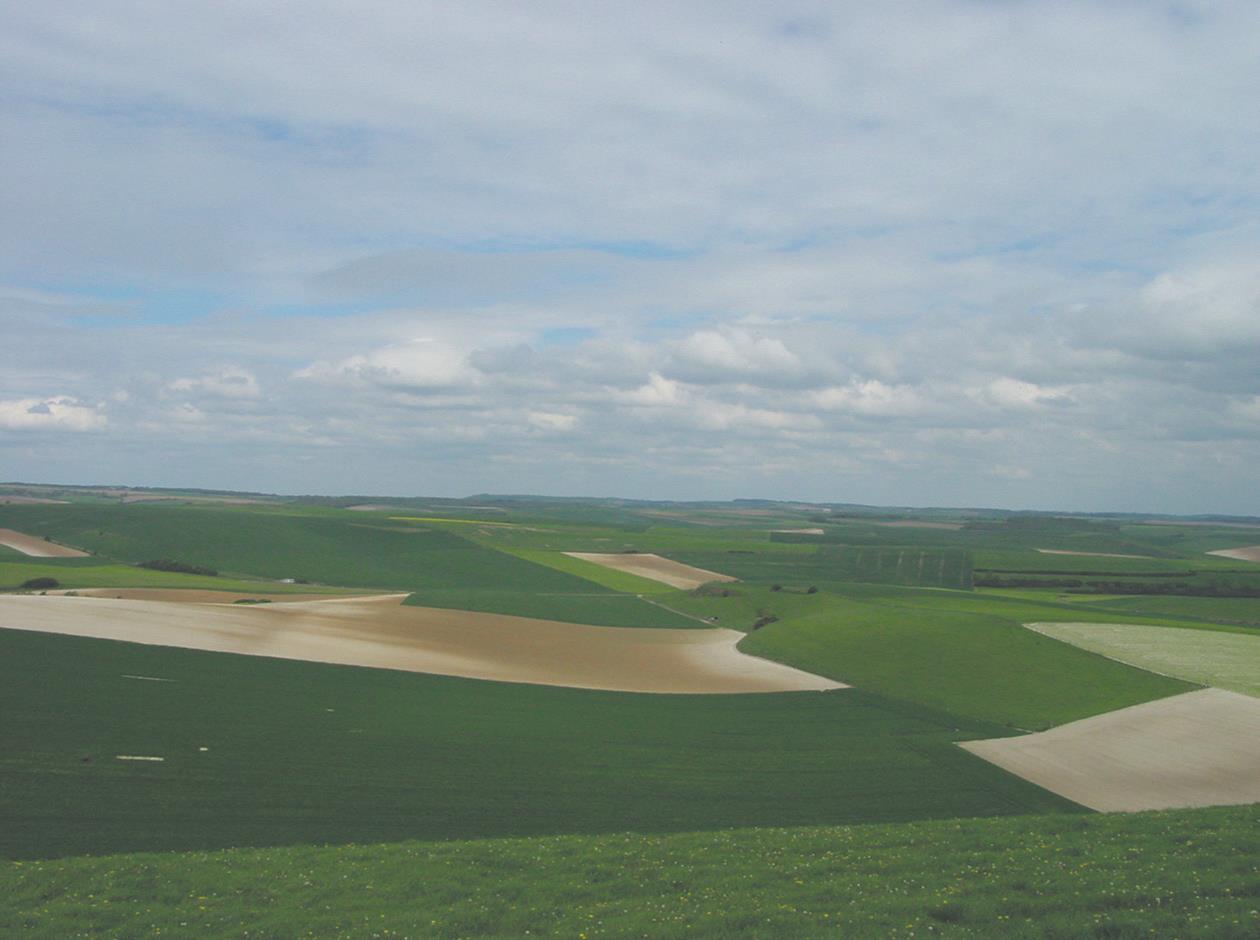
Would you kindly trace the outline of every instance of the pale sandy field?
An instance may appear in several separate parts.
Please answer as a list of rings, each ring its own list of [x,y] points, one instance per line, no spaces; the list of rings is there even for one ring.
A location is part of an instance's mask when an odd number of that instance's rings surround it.
[[[5,545],[31,557],[54,557],[58,558],[77,557],[87,557],[87,553],[50,542],[36,536],[29,535],[9,529],[0,529],[0,545]]]
[[[640,553],[596,553],[564,552],[569,556],[656,581],[681,589],[688,590],[712,581],[733,582],[737,578],[683,564],[654,554]]]
[[[260,585],[260,591],[251,593],[203,589],[177,588],[90,588],[64,589],[47,592],[51,594],[118,599],[158,601],[176,603],[232,604],[239,600],[253,600],[264,599],[272,603],[286,603],[336,599],[340,597],[356,597],[373,596],[366,592],[269,594],[262,590]]]
[[[1127,708],[1026,736],[961,743],[961,747],[1008,771],[1078,803],[1099,811],[1134,811],[1260,802],[1260,699],[1219,689],[1205,689]]]
[[[1056,555],[1120,558],[1150,558],[1150,556],[1131,554],[1092,552],[1065,550],[1056,550],[1040,548],[1035,550],[1040,553]]]
[[[739,652],[735,646],[744,634],[724,629],[676,630],[597,627],[467,611],[400,606],[405,594],[254,605],[190,603],[70,596],[0,595],[0,627],[196,649],[527,683],[618,691],[664,693],[734,693],[843,689],[842,684]]]
[[[1030,629],[1050,637],[1143,669],[1205,685],[1260,697],[1260,635],[1209,630],[1130,624],[1066,623],[1048,622],[1026,624]]]
[[[1260,562],[1260,546],[1249,546],[1240,548],[1219,550],[1208,552],[1207,554],[1239,560],[1254,562]]]
[[[67,504],[65,500],[52,499],[40,497],[34,497],[15,495],[0,494],[0,505],[62,505]]]
[[[770,531],[777,533],[794,534],[821,535],[825,534],[825,530],[821,528],[799,528],[797,529],[775,529]]]

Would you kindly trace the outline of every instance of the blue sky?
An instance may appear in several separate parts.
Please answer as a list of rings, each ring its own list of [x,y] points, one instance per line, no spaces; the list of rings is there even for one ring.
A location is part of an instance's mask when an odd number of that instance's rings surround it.
[[[326,492],[462,495],[485,491],[676,498],[770,497],[883,503],[1138,511],[1258,513],[1252,480],[1260,448],[1260,128],[1251,117],[1260,76],[1260,7],[1244,3],[570,4],[311,3],[302,9],[245,3],[67,2],[53,6],[7,3],[0,53],[0,478]]]

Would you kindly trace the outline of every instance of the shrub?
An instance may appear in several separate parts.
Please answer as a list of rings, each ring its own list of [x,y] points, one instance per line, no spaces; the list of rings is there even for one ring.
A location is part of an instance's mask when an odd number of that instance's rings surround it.
[[[139,563],[138,567],[154,570],[208,576],[218,576],[218,571],[207,567],[185,563],[169,559],[157,559]]]
[[[37,577],[23,582],[20,587],[23,589],[34,590],[39,590],[54,589],[60,587],[60,583],[57,579],[49,577]]]

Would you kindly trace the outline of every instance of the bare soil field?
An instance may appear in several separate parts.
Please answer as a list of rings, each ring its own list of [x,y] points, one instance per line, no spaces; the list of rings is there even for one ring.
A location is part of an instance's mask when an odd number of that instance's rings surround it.
[[[241,600],[264,600],[275,604],[309,601],[328,600],[342,597],[369,596],[365,594],[298,593],[270,594],[262,590],[251,593],[205,589],[175,588],[78,588],[52,591],[48,594],[117,599],[153,601],[171,603],[232,604]]]
[[[1207,554],[1251,562],[1260,562],[1260,546],[1250,546],[1238,548],[1218,550],[1207,552]]]
[[[1122,558],[1134,558],[1141,559],[1153,557],[1144,555],[1115,553],[1077,551],[1071,550],[1059,550],[1039,548],[1035,550],[1039,553],[1054,555],[1080,556],[1095,557]]]
[[[739,693],[843,689],[842,684],[739,652],[735,647],[744,634],[729,630],[683,630],[594,627],[502,615],[400,605],[404,594],[259,605],[203,604],[74,596],[0,595],[0,627],[195,649],[516,682],[617,691],[663,693]]]
[[[32,557],[58,558],[81,557],[87,557],[88,553],[75,549],[62,546],[39,537],[26,534],[9,529],[0,529],[0,545],[4,545]]]
[[[0,494],[0,505],[64,505],[68,501],[48,498],[3,494]]]
[[[1260,803],[1260,699],[1219,689],[1205,689],[1119,710],[1022,737],[965,742],[963,748],[1008,771],[1089,808],[1101,811],[1132,811]]]
[[[815,535],[825,535],[825,530],[821,528],[800,528],[796,529],[775,529],[770,531],[777,533]]]
[[[595,553],[567,552],[563,554],[610,568],[660,582],[681,589],[688,590],[713,581],[731,582],[738,580],[730,576],[698,568],[648,553]]]

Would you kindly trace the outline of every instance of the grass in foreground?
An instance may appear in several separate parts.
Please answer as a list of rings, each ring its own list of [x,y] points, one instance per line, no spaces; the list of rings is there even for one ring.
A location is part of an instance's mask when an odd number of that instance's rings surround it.
[[[853,690],[749,695],[638,695],[480,681],[0,630],[0,856],[23,857],[253,845],[622,831],[679,831],[753,825],[802,825],[1081,810],[958,749],[953,740],[998,735],[1002,729]],[[160,756],[163,762],[117,760],[117,755]]]
[[[1169,937],[1242,940],[1260,935],[1260,807],[1246,807],[1128,815],[972,820],[833,828],[744,830],[663,835],[624,834],[462,842],[289,848],[0,863],[0,933],[34,938],[179,936],[281,938],[436,937],[549,937],[756,938],[874,937],[1128,938]]]

